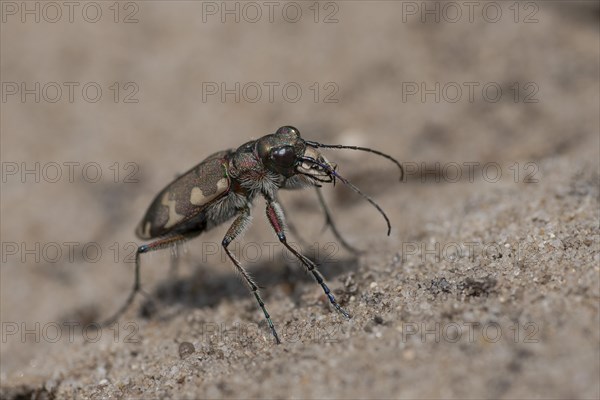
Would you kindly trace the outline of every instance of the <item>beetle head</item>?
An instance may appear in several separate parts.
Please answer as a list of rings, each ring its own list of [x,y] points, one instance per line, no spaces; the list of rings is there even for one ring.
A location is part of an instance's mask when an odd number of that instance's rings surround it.
[[[327,170],[335,170],[336,166],[327,160],[313,147],[308,145],[301,137],[298,129],[291,126],[285,126],[280,128],[273,134],[267,135],[259,139],[256,144],[256,151],[263,164],[267,169],[280,174],[286,177],[290,177],[297,174],[305,175],[313,178],[318,181],[325,182],[331,182],[333,179],[331,173]],[[312,160],[317,162],[316,164],[305,161]]]
[[[381,207],[348,180],[340,175],[336,170],[336,164],[330,162],[316,149],[323,148],[358,150],[373,153],[389,160],[396,164],[400,170],[400,178],[402,182],[404,175],[404,170],[401,164],[393,157],[377,150],[359,146],[350,146],[338,144],[326,144],[302,139],[298,130],[290,126],[285,126],[278,129],[276,133],[262,137],[256,143],[255,151],[264,166],[269,170],[280,174],[288,178],[299,174],[316,186],[320,186],[318,182],[331,183],[335,184],[337,178],[373,205],[383,215],[388,227],[388,236],[391,231],[391,223]]]

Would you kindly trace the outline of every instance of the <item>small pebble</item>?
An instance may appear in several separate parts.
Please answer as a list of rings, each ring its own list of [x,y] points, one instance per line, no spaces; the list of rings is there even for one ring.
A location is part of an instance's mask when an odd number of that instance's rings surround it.
[[[416,356],[415,351],[411,349],[408,349],[403,352],[403,358],[408,361],[414,360]]]
[[[193,344],[189,342],[181,342],[179,346],[179,355],[181,359],[185,359],[188,355],[192,354],[195,352],[195,348]]]

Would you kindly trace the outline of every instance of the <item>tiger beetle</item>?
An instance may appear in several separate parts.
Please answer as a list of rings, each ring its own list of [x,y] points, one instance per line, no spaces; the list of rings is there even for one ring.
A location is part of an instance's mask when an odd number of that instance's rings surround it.
[[[306,268],[314,277],[335,309],[345,317],[350,318],[349,314],[338,304],[314,262],[296,250],[286,241],[284,213],[276,197],[278,189],[296,189],[308,186],[315,187],[329,226],[335,235],[348,248],[336,228],[320,191],[323,183],[335,183],[338,179],[372,204],[386,220],[389,236],[391,229],[390,221],[380,206],[337,172],[337,165],[327,160],[317,149],[322,148],[359,150],[373,153],[391,160],[399,167],[402,181],[404,173],[402,165],[391,156],[366,147],[324,144],[303,139],[296,128],[284,125],[275,132],[244,144],[235,150],[228,150],[215,153],[170,183],[156,196],[136,230],[136,235],[143,240],[154,240],[138,247],[135,257],[135,281],[127,300],[115,314],[101,325],[109,325],[115,322],[131,305],[137,293],[141,292],[140,279],[140,254],[166,248],[193,238],[235,217],[222,241],[222,247],[248,285],[263,313],[277,345],[280,340],[270,316],[259,293],[259,288],[229,248],[230,243],[242,234],[251,222],[250,208],[255,197],[262,194],[266,201],[266,215],[279,240]]]

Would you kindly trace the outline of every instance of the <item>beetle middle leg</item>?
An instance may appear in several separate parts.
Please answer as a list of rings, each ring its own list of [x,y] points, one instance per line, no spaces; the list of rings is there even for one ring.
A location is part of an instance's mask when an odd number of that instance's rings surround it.
[[[198,233],[192,233],[184,235],[179,234],[163,238],[150,243],[139,246],[135,255],[135,276],[134,285],[126,301],[111,317],[100,323],[101,328],[111,325],[115,322],[126,312],[133,302],[137,293],[144,293],[141,289],[141,285],[140,270],[141,262],[140,258],[141,254],[166,248],[171,246],[174,244],[188,240],[200,234]]]
[[[318,284],[320,284],[332,305],[346,318],[350,318],[350,316],[338,303],[325,282],[323,277],[317,268],[317,265],[311,260],[294,249],[288,244],[284,231],[285,224],[284,221],[284,216],[280,206],[274,199],[266,198],[267,202],[266,213],[270,223],[275,231],[280,241],[288,250],[294,254],[314,277]]]
[[[269,327],[275,339],[277,344],[281,343],[270,316],[259,293],[258,287],[246,270],[243,267],[239,261],[228,248],[229,244],[237,237],[242,234],[245,228],[247,227],[251,220],[250,211],[248,208],[242,210],[227,232],[222,242],[222,245],[227,255],[231,259],[238,271],[245,280],[256,299],[265,316]]]
[[[299,233],[294,224],[293,224],[291,220],[287,220],[286,227],[291,234],[295,237],[302,246],[307,248],[311,246],[310,245]],[[281,208],[284,215],[288,215],[283,205],[280,200],[276,197],[277,201]]]
[[[362,253],[362,252],[347,242],[337,228],[330,211],[326,203],[320,187],[315,187],[319,203],[325,217],[325,224],[323,231],[329,227],[331,230],[334,236],[346,250],[355,255]],[[302,245],[306,247],[311,246],[300,235],[294,224],[289,219],[286,223],[286,227],[293,236],[297,238]],[[276,200],[280,206],[284,215],[287,214],[282,204],[279,200]]]
[[[352,253],[356,255],[362,252],[348,243],[343,237],[338,230],[334,222],[330,212],[320,188],[319,187],[315,187],[319,202],[325,216],[325,225],[330,227],[334,235],[342,245],[345,248]]]

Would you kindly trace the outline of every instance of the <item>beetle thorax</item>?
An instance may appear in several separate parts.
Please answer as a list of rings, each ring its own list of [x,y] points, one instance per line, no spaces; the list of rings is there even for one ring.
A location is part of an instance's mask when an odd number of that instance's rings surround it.
[[[230,162],[230,167],[229,171],[232,178],[236,180],[242,188],[248,192],[249,197],[253,198],[258,193],[262,193],[272,197],[283,184],[285,180],[284,176],[266,168],[258,158],[251,152],[243,152],[235,154]]]

